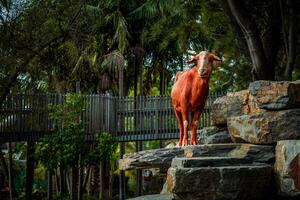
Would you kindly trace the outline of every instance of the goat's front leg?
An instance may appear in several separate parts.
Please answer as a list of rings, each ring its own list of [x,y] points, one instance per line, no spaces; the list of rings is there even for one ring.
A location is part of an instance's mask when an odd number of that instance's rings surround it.
[[[196,111],[196,113],[195,111],[192,117],[191,124],[191,136],[190,145],[196,145],[197,143],[197,133],[198,121],[201,114],[201,112],[200,111]]]
[[[182,116],[181,112],[175,110],[176,117],[178,122],[178,125],[180,133],[178,134],[180,134],[179,137],[179,145],[181,148],[183,141],[183,123]]]

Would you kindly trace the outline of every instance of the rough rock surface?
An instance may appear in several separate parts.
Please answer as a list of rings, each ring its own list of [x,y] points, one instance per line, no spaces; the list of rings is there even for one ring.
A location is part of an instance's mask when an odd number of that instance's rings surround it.
[[[260,80],[262,81],[257,81],[250,83],[249,88],[250,93],[254,98],[259,108],[271,110],[278,110],[285,109],[293,107],[300,107],[300,81],[295,81],[291,82],[287,81],[266,81]]]
[[[278,189],[278,193],[282,195],[291,196],[299,196],[300,198],[300,140],[284,140],[282,141],[278,141],[276,148],[276,161],[274,166],[276,177]]]
[[[225,128],[221,128],[214,126],[211,127],[206,127],[202,129],[197,131],[198,137],[198,144],[210,144],[227,143],[232,143],[230,135],[227,129]]]
[[[172,161],[171,167],[176,168],[187,168],[204,167],[208,167],[231,166],[236,166],[250,164],[248,165],[253,164],[253,161],[250,159],[244,158],[224,157],[198,157],[194,158],[174,158]],[[256,163],[256,165],[259,165],[261,163]]]
[[[272,163],[274,160],[275,156],[274,151],[274,147],[269,145],[263,145],[243,144],[231,143],[229,144],[212,144],[204,145],[188,146],[184,148],[184,153],[186,158],[197,157],[224,157],[243,158],[252,160],[254,162],[268,163]]]
[[[175,193],[181,200],[209,200],[214,199],[231,200],[235,199],[242,200],[263,200],[269,193],[271,182],[272,167],[269,165],[265,165],[261,166],[236,166],[214,167],[184,168],[169,168],[166,182],[162,191],[162,194]]]
[[[126,155],[119,161],[119,169],[124,170],[135,168],[157,168],[166,169],[170,167],[172,159],[176,157],[188,157],[186,158],[195,157],[230,157],[250,159],[254,162],[271,163],[274,159],[274,147],[266,145],[239,144],[238,144],[231,143],[229,144],[213,144],[201,145],[187,146],[182,148],[178,148],[156,149],[138,152],[132,154]]]
[[[171,164],[172,159],[176,157],[183,157],[184,153],[184,149],[177,147],[173,147],[175,148],[166,148],[149,150],[137,152],[127,155],[126,153],[123,158],[119,160],[119,169],[121,170],[125,170],[133,168],[168,168]]]
[[[300,109],[292,109],[294,110],[272,111],[268,112],[249,115],[244,115],[236,117],[232,117],[228,119],[228,129],[231,136],[233,142],[248,142],[254,144],[269,144],[277,142],[278,140],[295,139],[300,139]]]
[[[174,199],[174,195],[170,195],[166,194],[168,195],[158,194],[154,194],[156,195],[147,195],[134,198],[126,199],[129,200],[172,200]]]
[[[241,90],[243,91],[227,93],[227,95],[219,98],[214,101],[211,112],[212,120],[213,125],[218,126],[226,126],[228,116],[229,117],[238,116],[251,113],[255,113],[262,112],[262,110],[258,108],[253,98],[250,94],[248,90]]]

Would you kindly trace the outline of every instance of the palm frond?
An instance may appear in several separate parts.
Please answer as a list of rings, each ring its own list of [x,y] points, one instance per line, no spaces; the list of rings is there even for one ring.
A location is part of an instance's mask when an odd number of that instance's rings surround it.
[[[139,7],[130,13],[129,12],[129,16],[132,16],[138,19],[143,19],[141,18],[150,19],[156,17],[159,15],[160,11],[158,7],[157,2],[156,0],[149,0],[147,1]]]
[[[112,52],[105,56],[104,61],[103,61],[101,66],[104,70],[105,71],[109,74],[114,75],[112,76],[117,76],[118,74],[117,72],[120,70],[124,69],[125,61],[123,54],[119,51],[112,51]]]
[[[126,48],[127,47],[129,43],[127,39],[129,37],[130,37],[127,27],[127,23],[125,19],[122,15],[123,14],[119,13],[118,18],[118,22],[117,24],[115,33],[113,37],[113,43],[117,43],[118,47],[118,50],[122,53],[124,53]]]

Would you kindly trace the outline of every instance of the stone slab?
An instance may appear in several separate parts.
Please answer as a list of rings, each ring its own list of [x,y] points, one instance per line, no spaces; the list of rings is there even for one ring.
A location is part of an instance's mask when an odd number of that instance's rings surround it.
[[[300,80],[296,81],[267,81],[261,80],[250,83],[249,88],[250,93],[254,98],[259,108],[263,109],[272,110],[279,110],[293,108],[300,107]]]
[[[176,148],[178,147],[163,149],[165,148],[137,152],[132,154],[124,155],[123,159],[119,159],[119,169],[124,170],[132,169],[137,168],[157,168],[164,169],[166,173],[166,171],[171,165],[172,159],[174,158],[187,157],[185,158],[198,157],[229,157],[249,159],[254,162],[268,163],[272,163],[275,157],[274,152],[274,146],[270,145],[259,145],[245,144],[230,143],[226,144],[215,144],[199,145],[187,146],[180,148]]]
[[[174,158],[172,161],[171,167],[176,168],[186,168],[205,167],[212,167],[229,166],[233,166],[250,165],[254,164],[252,160],[250,159],[244,158],[224,157],[198,157],[194,158]],[[258,163],[255,164],[258,165]]]
[[[173,193],[183,200],[210,200],[214,199],[231,200],[235,199],[242,200],[263,200],[268,196],[272,183],[272,167],[269,165],[264,165],[262,166],[237,166],[215,167],[185,168],[169,168],[166,182],[162,191],[162,194],[168,194]]]
[[[289,109],[291,110],[273,111],[262,113],[233,117],[229,118],[227,123],[229,132],[234,143],[235,142],[245,142],[255,144],[270,144],[275,143],[279,140],[296,139],[300,139],[300,109]]]

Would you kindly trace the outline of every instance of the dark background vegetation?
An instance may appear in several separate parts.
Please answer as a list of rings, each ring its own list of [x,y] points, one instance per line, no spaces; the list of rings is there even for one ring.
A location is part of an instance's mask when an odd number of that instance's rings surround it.
[[[74,92],[79,88],[82,93],[107,93],[133,96],[142,95],[169,95],[174,77],[177,71],[185,70],[191,67],[186,62],[190,56],[204,50],[213,51],[224,60],[222,66],[213,72],[210,82],[210,91],[235,91],[247,88],[250,81],[257,80],[296,80],[300,78],[299,41],[299,16],[300,2],[295,0],[133,0],[64,0],[0,0],[0,107],[8,94],[23,93],[67,93]],[[40,158],[41,163],[35,167],[44,175],[47,164]],[[158,143],[150,142],[144,145],[149,148],[158,147]],[[16,179],[21,181],[17,183],[21,185],[23,173],[21,169]],[[15,148],[15,152],[21,152],[23,147]],[[17,193],[23,192],[19,185]],[[41,183],[39,187],[46,188]],[[36,180],[41,176],[37,175]]]

